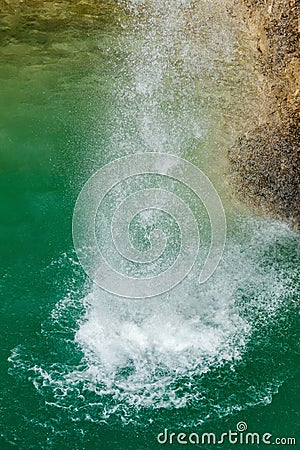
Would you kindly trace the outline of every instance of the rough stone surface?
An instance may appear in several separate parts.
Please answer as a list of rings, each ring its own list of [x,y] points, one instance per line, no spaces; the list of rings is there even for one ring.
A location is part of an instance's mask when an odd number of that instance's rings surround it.
[[[264,93],[262,100],[265,104],[265,112],[264,123],[256,126],[236,142],[229,155],[231,171],[231,178],[238,196],[256,209],[264,213],[283,220],[299,231],[300,227],[300,160],[299,131],[300,107],[299,103],[300,93],[299,26],[300,4],[294,0],[236,0],[235,9],[237,17],[246,22],[252,43],[256,50],[258,66],[261,73]]]

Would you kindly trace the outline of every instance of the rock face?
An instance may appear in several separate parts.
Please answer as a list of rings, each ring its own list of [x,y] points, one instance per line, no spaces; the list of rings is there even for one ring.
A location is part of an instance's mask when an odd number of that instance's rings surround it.
[[[299,123],[300,107],[299,103],[300,93],[299,26],[300,3],[295,0],[235,0],[236,15],[246,22],[257,56],[258,66],[262,76],[263,89],[264,95],[262,100],[265,104],[265,118],[259,124],[239,139],[231,150],[229,155],[231,171],[231,178],[238,196],[252,206],[262,212],[285,221],[299,232],[300,226],[300,170]]]

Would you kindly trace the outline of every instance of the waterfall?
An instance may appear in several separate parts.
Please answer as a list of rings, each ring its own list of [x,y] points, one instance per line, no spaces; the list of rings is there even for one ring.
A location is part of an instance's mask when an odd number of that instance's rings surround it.
[[[235,201],[227,181],[226,153],[241,131],[250,124],[259,102],[255,72],[241,33],[227,11],[227,1],[151,0],[124,2],[127,20],[121,23],[122,32],[111,43],[108,35],[98,46],[112,59],[109,74],[101,75],[101,58],[95,62],[96,91],[105,76],[106,117],[93,117],[94,132],[106,129],[101,148],[91,144],[77,162],[78,166],[93,163],[89,178],[83,180],[82,185],[96,173],[100,174],[87,189],[78,210],[82,221],[93,205],[95,241],[112,268],[132,278],[151,278],[167,271],[176,261],[182,242],[176,214],[185,222],[189,213],[196,219],[196,227],[185,231],[194,247],[196,231],[199,235],[199,252],[181,281],[158,293],[140,298],[125,298],[119,285],[109,289],[102,289],[100,276],[110,276],[97,271],[97,281],[87,278],[84,288],[75,286],[66,297],[59,300],[43,330],[45,339],[63,341],[71,362],[65,356],[58,362],[43,363],[29,356],[22,347],[17,347],[10,358],[14,370],[29,371],[34,387],[46,398],[47,405],[67,411],[74,422],[84,420],[98,424],[116,422],[146,425],[151,420],[163,423],[195,425],[258,405],[268,404],[287,375],[278,368],[276,358],[262,365],[262,370],[252,366],[250,352],[259,349],[260,330],[276,326],[278,317],[289,301],[289,288],[295,276],[294,270],[278,252],[280,263],[270,264],[268,254],[281,240],[293,244],[295,236],[287,227],[276,222],[255,217]],[[219,264],[205,283],[199,283],[199,276],[211,247],[214,222],[209,209],[191,187],[191,179],[185,184],[173,176],[173,165],[165,167],[166,155],[191,164],[208,178],[224,209],[228,224],[226,244]],[[118,181],[103,197],[98,211],[94,199],[105,180],[101,176],[103,167],[125,157],[138,163],[130,166],[131,176],[127,177],[118,167],[107,174]],[[139,210],[122,221],[123,203],[138,193],[147,193],[150,203],[140,194],[131,204]],[[121,249],[126,240],[132,255],[145,256],[143,263],[121,257],[114,247],[115,240]],[[132,173],[146,154],[156,155],[157,173],[141,165],[137,173]],[[112,222],[126,226],[126,233],[113,235]],[[64,260],[78,269],[77,257],[71,250]],[[244,368],[248,365],[254,370],[255,384],[246,378]],[[179,420],[177,412],[189,407],[190,415]],[[175,195],[190,212],[173,204]],[[91,223],[84,222],[82,236]],[[85,247],[78,251],[89,252],[89,241]],[[87,262],[95,272],[92,257]],[[215,244],[220,249],[223,237]],[[219,225],[224,215],[218,215]]]

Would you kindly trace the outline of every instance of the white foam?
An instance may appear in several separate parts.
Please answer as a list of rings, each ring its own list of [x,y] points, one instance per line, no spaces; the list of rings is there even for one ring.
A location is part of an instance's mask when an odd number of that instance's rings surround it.
[[[39,349],[36,356],[24,346],[18,346],[11,354],[12,373],[26,374],[50,406],[68,409],[76,422],[82,406],[87,412],[87,420],[100,421],[120,419],[124,422],[143,422],[145,415],[139,415],[140,410],[171,410],[188,407],[195,407],[201,411],[201,420],[191,415],[191,423],[202,422],[215,416],[220,417],[259,404],[268,404],[286,377],[279,370],[254,387],[249,385],[247,391],[235,391],[238,385],[234,380],[232,396],[222,398],[223,382],[212,381],[207,385],[200,380],[209,373],[225,370],[227,378],[235,380],[235,371],[246,354],[253,330],[272,325],[288,296],[291,273],[282,267],[272,270],[260,268],[261,256],[276,240],[291,238],[292,234],[285,226],[267,221],[243,221],[241,230],[242,242],[233,239],[227,246],[223,262],[211,281],[201,286],[197,285],[197,278],[194,273],[183,283],[164,296],[143,301],[114,298],[94,286],[83,300],[78,299],[78,293],[72,293],[58,302],[51,315],[50,322],[43,326],[44,339],[57,340],[57,346],[62,339],[78,352],[78,345],[82,352],[82,358],[74,365],[68,360],[39,364]],[[74,338],[70,340],[70,315],[75,320],[74,331]],[[241,290],[245,298],[240,300]]]

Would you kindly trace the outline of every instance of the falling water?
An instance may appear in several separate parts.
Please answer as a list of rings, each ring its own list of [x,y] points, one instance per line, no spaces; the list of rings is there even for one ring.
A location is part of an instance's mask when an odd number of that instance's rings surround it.
[[[175,191],[188,204],[197,218],[201,239],[201,251],[194,267],[184,281],[168,292],[152,298],[139,300],[121,298],[106,292],[87,279],[82,285],[83,275],[73,252],[69,251],[56,264],[72,267],[74,271],[74,283],[66,296],[57,302],[42,330],[41,340],[33,351],[17,345],[10,358],[12,373],[28,373],[32,384],[50,408],[84,428],[83,423],[115,425],[119,423],[145,427],[148,423],[190,427],[258,405],[268,404],[288,375],[289,369],[278,367],[278,358],[274,354],[266,363],[264,334],[269,330],[273,347],[280,348],[276,336],[282,335],[281,318],[293,313],[292,303],[297,293],[290,288],[296,281],[296,269],[288,255],[297,254],[298,239],[286,226],[264,219],[254,217],[235,202],[227,180],[226,153],[235,140],[253,121],[259,107],[255,70],[242,33],[227,10],[227,3],[223,1],[204,1],[150,0],[146,2],[129,1],[124,4],[126,19],[120,19],[121,33],[99,38],[93,75],[104,93],[106,108],[98,115],[98,94],[89,98],[89,108],[92,112],[89,141],[77,162],[83,168],[79,178],[82,187],[89,176],[105,164],[125,155],[149,152],[172,154],[188,160],[204,171],[214,184],[223,202],[228,222],[228,236],[222,261],[212,278],[203,285],[198,284],[199,268],[208,249],[210,237],[210,225],[205,209],[193,193],[177,183],[158,176],[142,175],[117,185],[107,196],[97,217],[96,229],[100,248],[113,265],[121,264],[111,248],[110,224],[115,210],[127,196],[138,190],[158,187]],[[176,223],[162,212],[146,211],[137,216],[129,231],[136,246],[141,250],[149,250],[149,233],[156,227],[163,229],[168,238],[169,246],[159,267],[150,267],[153,272],[164,269],[176,258],[173,253],[180,245]],[[51,356],[39,362],[39,349],[50,343],[55,346],[56,361]],[[102,74],[100,54],[110,58],[111,68]],[[259,368],[253,355],[260,352],[262,356]],[[100,133],[106,136],[98,145]],[[253,374],[253,379],[246,376],[247,370]],[[284,246],[290,248],[287,255]]]

